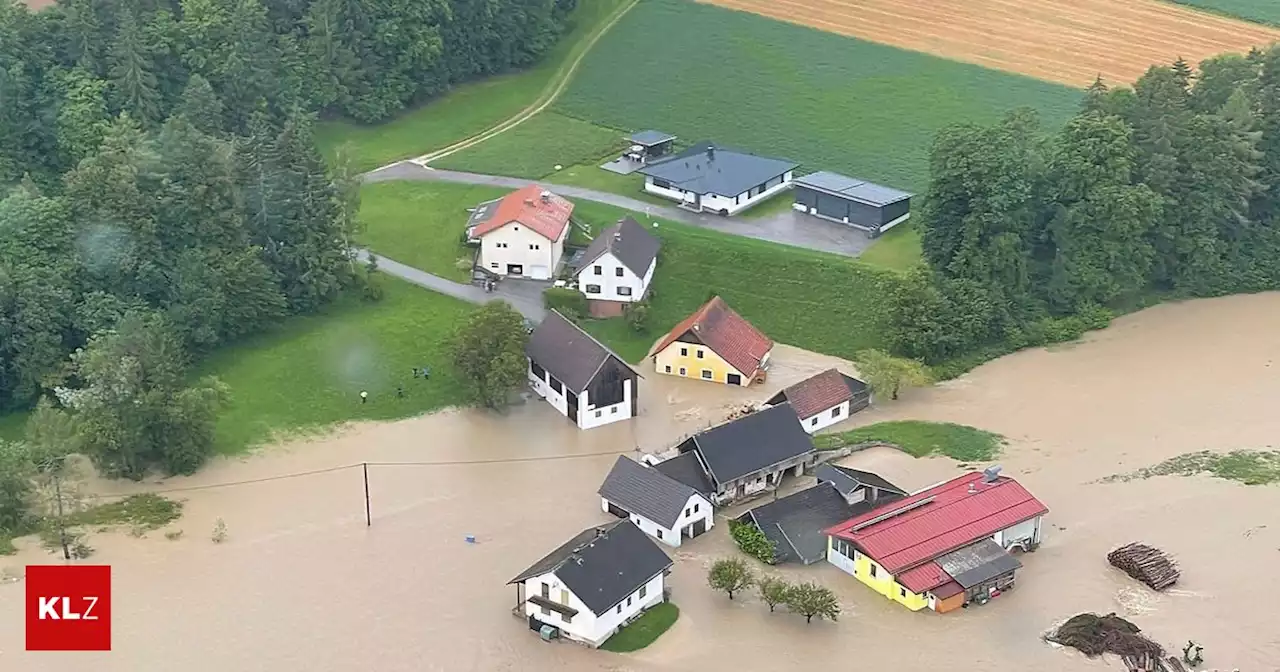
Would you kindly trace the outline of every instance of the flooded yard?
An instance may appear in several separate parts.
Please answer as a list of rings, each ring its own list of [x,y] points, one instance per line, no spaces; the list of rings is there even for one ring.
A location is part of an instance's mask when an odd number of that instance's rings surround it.
[[[958,422],[1001,433],[1011,441],[999,463],[1049,507],[1043,547],[1024,558],[1017,588],[987,605],[946,615],[907,612],[827,564],[779,569],[779,573],[821,582],[839,592],[844,610],[837,624],[770,612],[753,595],[732,602],[705,586],[705,567],[733,550],[725,525],[675,551],[671,587],[682,616],[673,629],[641,653],[620,655],[542,642],[510,613],[517,593],[506,581],[582,528],[606,520],[595,492],[618,452],[659,450],[723,417],[733,405],[762,400],[780,388],[833,365],[832,359],[782,347],[766,386],[745,391],[641,371],[641,418],[583,432],[536,399],[501,416],[455,410],[394,423],[355,426],[329,437],[272,448],[254,457],[216,462],[196,476],[165,482],[187,505],[176,542],[155,531],[140,541],[125,534],[93,535],[94,561],[113,564],[114,651],[108,654],[23,654],[22,582],[0,585],[0,669],[98,672],[269,670],[276,672],[528,670],[603,671],[817,668],[842,659],[870,669],[1033,669],[1038,671],[1120,669],[1118,661],[1093,660],[1043,644],[1040,633],[1079,611],[1118,612],[1173,650],[1192,638],[1204,646],[1207,667],[1274,671],[1280,661],[1280,620],[1266,598],[1280,589],[1280,486],[1249,487],[1206,477],[1167,477],[1103,485],[1096,480],[1189,451],[1273,447],[1280,436],[1280,293],[1166,305],[1130,316],[1079,344],[1005,357],[964,377],[855,416],[853,424],[908,418]],[[1184,580],[1167,594],[1155,594],[1106,565],[1107,550],[1139,539],[1176,555]],[[946,458],[915,459],[888,449],[874,449],[844,460],[914,490],[960,473]],[[364,463],[451,463],[370,467],[372,526],[366,528],[361,469],[350,468],[223,488],[205,486]],[[56,560],[37,548],[25,548],[17,557],[0,558],[0,568]],[[226,521],[228,541],[216,546],[209,537],[217,517]],[[100,492],[126,492],[131,484],[94,483]]]

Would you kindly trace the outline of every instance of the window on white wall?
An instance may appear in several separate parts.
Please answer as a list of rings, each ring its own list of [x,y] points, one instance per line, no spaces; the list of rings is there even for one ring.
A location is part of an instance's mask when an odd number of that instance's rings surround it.
[[[618,277],[623,277],[624,273],[623,268],[621,267],[616,267],[615,270],[615,276]]]
[[[602,417],[602,410],[596,410],[595,413],[595,417],[597,418]]]
[[[663,539],[663,532],[660,528],[656,530],[656,535],[658,539]]]
[[[593,267],[593,271],[594,275],[602,275],[602,268],[600,265],[596,265]]]
[[[626,602],[626,606],[629,607],[632,605],[633,598],[630,596],[628,596]]]
[[[638,595],[640,599],[645,599],[647,592],[647,584],[640,588]]]
[[[585,286],[587,294],[599,294],[601,291],[601,286],[594,284],[589,284]]]
[[[838,405],[837,407],[832,409],[832,417],[839,417],[840,415],[841,409]]]
[[[632,296],[632,288],[623,286],[625,287],[618,287],[617,290],[618,295],[623,296]]]
[[[811,419],[811,426],[816,426],[818,423],[819,418],[815,416],[815,417]]]

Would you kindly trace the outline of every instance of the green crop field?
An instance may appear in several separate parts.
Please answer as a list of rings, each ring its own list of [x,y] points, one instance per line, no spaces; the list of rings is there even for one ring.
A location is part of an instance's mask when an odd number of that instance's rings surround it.
[[[554,172],[556,164],[563,167],[589,163],[625,146],[625,133],[555,113],[543,112],[516,127],[475,146],[433,162],[432,167],[536,179],[543,178]]]
[[[1175,3],[1220,14],[1239,18],[1257,23],[1276,26],[1280,26],[1280,3],[1275,0],[1171,0]]]
[[[595,45],[555,107],[557,111],[607,127],[627,129],[655,128],[674,133],[689,144],[703,139],[803,162],[805,169],[826,169],[880,181],[901,188],[923,192],[927,182],[927,150],[938,128],[960,121],[991,122],[1018,105],[1039,109],[1047,125],[1058,125],[1077,109],[1080,93],[1070,88],[766,19],[758,16],[680,0],[643,0]]]

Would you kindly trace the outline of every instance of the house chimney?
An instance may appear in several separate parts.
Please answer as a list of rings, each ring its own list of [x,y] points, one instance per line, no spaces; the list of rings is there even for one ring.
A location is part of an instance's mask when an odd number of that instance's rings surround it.
[[[708,145],[706,151],[706,155],[709,161],[715,159],[714,154],[715,149],[713,145]]]
[[[974,482],[970,482],[968,486],[968,494],[976,494],[977,490]]]
[[[541,192],[541,200],[545,203],[550,203],[551,192],[545,190]]]
[[[984,470],[983,477],[983,481],[986,483],[992,483],[996,481],[1002,468],[1000,465],[994,465]]]

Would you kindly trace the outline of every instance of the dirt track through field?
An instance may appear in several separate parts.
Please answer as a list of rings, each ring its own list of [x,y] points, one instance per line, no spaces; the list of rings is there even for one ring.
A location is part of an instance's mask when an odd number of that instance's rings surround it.
[[[1132,83],[1152,64],[1172,62],[1180,56],[1194,65],[1208,57],[1226,52],[1246,52],[1253,46],[1264,46],[1280,40],[1280,30],[1199,12],[1152,0],[861,0],[699,0],[708,3],[836,33],[1073,86],[1086,86],[1100,74],[1107,83]]]

